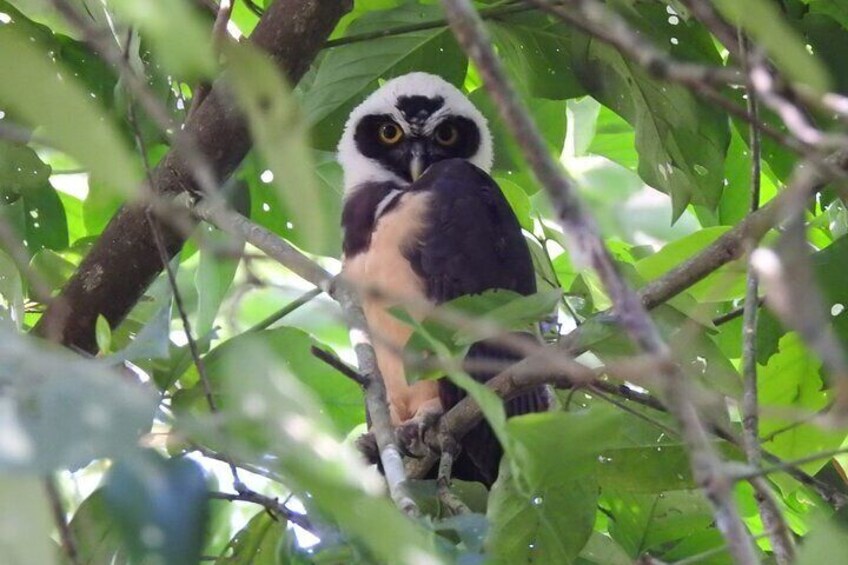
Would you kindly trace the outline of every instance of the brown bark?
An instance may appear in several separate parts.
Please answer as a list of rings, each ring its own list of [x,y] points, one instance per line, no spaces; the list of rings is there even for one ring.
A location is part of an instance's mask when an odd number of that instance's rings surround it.
[[[84,351],[96,352],[94,329],[97,316],[103,314],[113,327],[120,323],[163,268],[144,206],[127,205],[114,216],[96,244],[63,289],[59,299],[50,305],[34,329],[34,333]],[[252,43],[270,55],[294,85],[303,76],[340,18],[353,5],[351,0],[278,0],[265,11],[250,38]],[[220,84],[216,83],[212,91],[191,116],[185,126],[186,133],[192,136],[197,149],[205,156],[220,182],[231,175],[250,149],[251,141],[246,122]],[[152,173],[153,190],[158,194],[171,195],[188,191],[199,192],[191,169],[184,158],[172,149]],[[170,256],[175,256],[185,241],[174,229],[160,222],[158,228]]]

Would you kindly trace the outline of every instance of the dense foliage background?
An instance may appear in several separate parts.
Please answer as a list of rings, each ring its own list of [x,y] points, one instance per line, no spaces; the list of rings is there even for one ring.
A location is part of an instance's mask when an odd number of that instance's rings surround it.
[[[455,41],[438,2],[424,0],[358,0],[337,24],[325,47],[293,89],[269,61],[227,39],[248,36],[271,0],[236,1],[224,33],[213,33],[217,2],[171,0],[0,0],[0,560],[10,563],[218,563],[503,562],[624,564],[640,559],[685,563],[731,562],[712,507],[694,480],[677,422],[651,402],[652,375],[634,368],[625,379],[603,371],[636,351],[609,317],[610,300],[596,276],[569,249],[547,198],[502,121],[476,70]],[[95,325],[99,353],[93,359],[27,335],[123,203],[149,197],[142,188],[145,175],[170,150],[201,86],[222,73],[247,117],[256,147],[222,188],[234,207],[337,273],[339,271],[341,171],[333,152],[349,111],[384,80],[411,71],[435,72],[466,92],[490,120],[496,140],[495,176],[526,232],[540,283],[540,295],[509,305],[510,297],[485,298],[467,305],[470,312],[499,307],[489,318],[509,328],[545,319],[545,340],[568,340],[606,383],[623,384],[607,393],[592,387],[557,390],[558,407],[549,414],[519,418],[499,428],[511,447],[500,480],[489,494],[480,485],[454,483],[453,490],[473,511],[452,517],[437,497],[433,481],[416,481],[410,486],[425,517],[410,519],[385,494],[382,478],[360,462],[351,440],[365,429],[361,388],[310,353],[311,346],[333,351],[353,364],[348,331],[335,302],[247,243],[202,223],[170,265],[180,302],[164,273],[117,328],[101,316]],[[761,164],[759,205],[767,204],[797,179],[798,152],[764,134],[761,155],[751,147],[744,82],[713,94],[742,111],[735,114],[696,88],[658,78],[633,56],[525,2],[477,1],[494,45],[548,145],[574,179],[623,276],[637,288],[699,254],[750,215],[752,160]],[[785,293],[798,328],[832,328],[841,351],[821,349],[815,331],[798,333],[787,318],[763,307],[755,328],[761,448],[785,463],[764,459],[762,472],[745,464],[745,454],[732,440],[741,433],[743,316],[748,253],[698,280],[651,312],[686,377],[694,382],[702,419],[731,433],[711,440],[728,462],[727,475],[765,476],[781,517],[798,543],[798,562],[848,555],[848,535],[838,515],[846,494],[846,435],[839,412],[824,416],[834,400],[832,365],[823,370],[822,354],[845,358],[848,343],[848,215],[840,182],[831,183],[807,203],[803,221],[815,281]],[[750,37],[749,52],[768,57],[774,74],[796,90],[782,98],[811,110],[806,140],[790,112],[779,115],[763,104],[760,117],[810,158],[845,145],[839,125],[846,109],[835,103],[825,112],[820,102],[847,92],[848,10],[840,0],[715,1],[719,14]],[[676,59],[703,66],[740,68],[740,62],[685,6],[709,1],[608,0],[641,39]],[[775,560],[752,485],[735,479],[732,496],[763,560]],[[738,249],[780,249],[781,223]],[[207,383],[194,360],[180,311],[188,317]],[[468,336],[458,331],[440,332],[451,351]],[[792,289],[796,267],[784,263],[783,280]],[[561,2],[579,16],[583,2]],[[104,55],[104,40],[123,63]]]

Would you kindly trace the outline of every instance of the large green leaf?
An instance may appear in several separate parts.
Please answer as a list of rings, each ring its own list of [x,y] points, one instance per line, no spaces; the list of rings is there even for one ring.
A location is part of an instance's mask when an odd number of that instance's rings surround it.
[[[268,512],[262,511],[255,515],[233,538],[221,556],[217,559],[216,564],[221,565],[276,565],[278,546],[289,535],[286,529],[286,524],[278,522]]]
[[[521,187],[527,194],[533,194],[539,191],[539,186],[530,170],[526,167],[522,151],[509,130],[504,124],[496,107],[484,88],[477,88],[468,97],[487,119],[493,138],[494,161],[493,165],[494,173],[507,178]],[[566,104],[562,101],[528,98],[526,102],[529,110],[552,154],[558,159],[561,152],[566,133]]]
[[[81,563],[93,565],[101,563],[125,563],[128,559],[116,524],[111,514],[104,496],[104,490],[100,488],[86,498],[75,512],[69,525]]]
[[[304,241],[308,250],[326,251],[330,246],[328,234],[336,224],[336,218],[329,218],[322,208],[322,196],[319,192],[312,153],[308,145],[308,133],[307,124],[287,83],[272,60],[268,56],[242,45],[239,49],[228,49],[230,82],[242,107],[247,115],[251,131],[258,150],[269,167],[269,186],[275,188],[279,200],[285,203],[295,218],[309,228],[301,230],[300,236]]]
[[[320,241],[316,241],[308,221],[300,212],[304,206],[297,199],[297,190],[293,199],[283,198],[277,190],[272,190],[268,182],[270,169],[266,169],[258,155],[251,153],[241,167],[240,176],[249,186],[251,207],[250,216],[252,220],[276,233],[300,248],[323,256],[338,257],[341,253],[341,230],[337,228],[341,216],[343,185],[341,168],[332,153],[315,151],[313,156],[315,185],[316,192],[313,197],[318,200],[316,212],[321,215],[323,225],[327,226]]]
[[[601,505],[609,510],[611,517],[609,531],[612,537],[629,553],[632,558],[636,558],[645,552],[688,537],[712,528],[713,520],[710,505],[700,492],[689,490],[679,490],[653,494],[636,494],[613,491],[605,493]]]
[[[804,43],[787,22],[776,5],[768,0],[749,0],[743,3],[732,0],[716,0],[715,5],[723,15],[749,33],[787,75],[793,80],[798,81],[819,92],[827,91],[830,81],[827,71],[818,59],[809,53]]]
[[[189,79],[212,76],[216,66],[212,48],[211,22],[206,25],[199,16],[200,12],[192,9],[191,3],[179,1],[163,0],[148,0],[144,2],[137,2],[133,0],[113,0],[109,5],[128,23],[138,27],[152,44],[158,59],[171,72]]]
[[[819,373],[821,365],[810,353],[796,334],[791,333],[780,339],[779,352],[770,358],[767,365],[759,368],[758,383],[759,402],[761,406],[760,435],[763,440],[763,448],[786,460],[798,459],[814,453],[839,447],[846,437],[845,431],[829,431],[813,423],[801,423],[789,416],[780,416],[781,409],[790,414],[793,410],[803,414],[812,414],[827,407],[830,399],[829,393],[823,390],[823,384]],[[813,474],[828,462],[823,459],[800,466],[807,472]]]
[[[134,562],[195,563],[199,561],[204,542],[208,517],[208,496],[205,474],[199,464],[188,458],[166,459],[154,451],[145,451],[118,462],[111,468],[105,480],[104,497],[110,515],[116,524],[126,547]]]
[[[517,417],[506,421],[509,461],[502,464],[499,477],[493,488],[487,514],[492,527],[486,549],[498,563],[574,563],[591,535],[598,497],[598,456],[607,440],[615,441],[614,421],[606,411],[591,410],[579,413],[554,412]]]
[[[701,102],[686,88],[653,79],[638,65],[609,46],[582,34],[575,37],[574,58],[578,75],[589,93],[632,124],[636,132],[636,147],[639,154],[639,175],[651,186],[672,196],[675,220],[690,202],[713,209],[717,206],[723,187],[724,158],[729,140],[728,121],[723,113]],[[627,12],[633,24],[660,46],[666,47],[673,56],[714,65],[720,64],[721,60],[708,34],[693,22],[680,21],[674,26],[667,25],[668,14],[662,4],[639,4],[638,9]]]
[[[235,241],[233,237],[229,236],[210,226],[205,229],[204,237],[205,245],[200,251],[199,265],[195,275],[195,283],[198,294],[198,308],[196,326],[193,328],[197,336],[204,336],[213,330],[215,320],[221,305],[231,286],[240,262],[239,258],[244,248],[244,241]]]
[[[29,252],[34,254],[44,248],[61,249],[68,245],[68,228],[64,209],[58,195],[49,181],[50,167],[43,163],[36,153],[28,146],[0,140],[0,207],[6,207],[20,199],[24,216],[24,226],[11,224],[19,230],[21,226],[24,230],[19,232],[20,245],[25,245]]]
[[[229,376],[227,372],[236,360],[242,358],[242,349],[250,344],[260,345],[268,351],[270,358],[280,370],[285,370],[290,377],[296,379],[321,401],[318,410],[333,422],[338,433],[344,434],[364,421],[364,402],[360,388],[353,382],[313,356],[310,351],[311,346],[325,347],[318,344],[306,333],[295,328],[282,327],[239,336],[225,342],[211,351],[204,359],[205,368],[215,394],[223,411],[237,409],[232,403],[232,398],[225,394],[224,386]],[[180,392],[175,400],[177,407],[191,406],[196,409],[207,410],[202,383],[196,382],[192,388]]]
[[[121,379],[111,370],[96,361],[82,358],[67,350],[49,347],[34,338],[19,335],[0,324],[0,418],[4,423],[4,440],[0,446],[0,469],[7,471],[34,471],[45,472],[58,468],[72,468],[86,464],[95,458],[120,455],[134,448],[140,434],[146,432],[151,424],[156,403],[149,390]]]
[[[747,136],[743,139],[738,128],[734,126],[732,130],[731,140],[725,165],[725,174],[726,184],[718,209],[718,220],[721,225],[734,225],[739,222],[749,213],[751,200],[751,157],[747,142]],[[773,174],[767,162],[762,162],[761,166],[762,170],[760,177],[760,206],[770,200],[776,194],[777,189]]]
[[[704,249],[731,229],[725,225],[711,228],[706,228],[666,245],[656,253],[638,261],[636,267],[640,275],[647,281],[655,280],[675,267]],[[700,302],[715,302],[738,299],[744,296],[745,274],[745,265],[740,262],[728,264],[692,286],[686,291]]]
[[[633,171],[638,170],[639,156],[636,150],[636,135],[633,127],[626,121],[606,106],[601,106],[597,118],[595,134],[588,149],[590,153],[601,155]]]
[[[447,27],[437,28],[390,36],[366,42],[358,42],[331,48],[320,61],[316,73],[307,87],[298,89],[309,123],[318,125],[315,135],[318,148],[333,150],[339,138],[346,118],[353,106],[376,88],[378,79],[387,79],[414,71],[431,72],[460,87],[465,77],[467,61]],[[345,34],[352,35],[429,21],[444,17],[439,6],[408,2],[393,9],[367,11],[349,25]]]
[[[845,283],[842,267],[848,260],[848,236],[842,236],[827,247],[813,254],[811,258],[814,271],[826,312],[830,312],[833,317],[833,326],[844,347],[848,347],[848,287]],[[787,332],[783,325],[766,309],[758,322],[758,360],[763,365],[778,349],[778,340]]]
[[[0,81],[0,104],[33,127],[40,126],[40,133],[50,144],[72,156],[115,190],[120,190],[125,194],[132,194],[141,177],[141,172],[136,160],[131,156],[123,139],[104,117],[93,98],[86,94],[81,83],[34,44],[11,27],[0,26],[0,67],[5,69],[4,81]]]
[[[0,250],[0,326],[9,329],[19,329],[22,323],[24,311],[23,284],[18,270],[15,264],[7,254]]]
[[[531,96],[558,100],[580,96],[585,92],[574,75],[568,54],[571,46],[571,30],[565,24],[551,19],[539,12],[514,14],[496,19],[488,25],[500,57],[510,70],[517,87]]]

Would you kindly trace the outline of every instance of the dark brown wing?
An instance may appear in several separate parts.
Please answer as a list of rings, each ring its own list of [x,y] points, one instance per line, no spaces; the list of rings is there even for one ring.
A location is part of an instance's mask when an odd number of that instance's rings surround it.
[[[493,289],[506,289],[526,295],[535,293],[536,285],[531,256],[517,219],[496,183],[484,172],[466,161],[455,159],[435,163],[412,189],[431,192],[430,213],[420,244],[406,252],[414,270],[424,281],[428,297],[436,303],[443,303],[466,294],[476,294]],[[455,464],[454,475],[458,479],[480,481],[490,486],[496,477],[502,450],[490,427],[484,422],[471,431],[462,442],[463,452]],[[508,416],[544,410],[549,406],[547,394],[543,387],[521,395],[505,403]],[[467,359],[482,358],[506,361],[519,361],[518,355],[490,343],[482,342],[471,346]],[[440,382],[440,395],[443,406],[448,410],[465,396],[465,392],[443,378]],[[495,373],[472,371],[471,376],[482,383],[491,379]]]

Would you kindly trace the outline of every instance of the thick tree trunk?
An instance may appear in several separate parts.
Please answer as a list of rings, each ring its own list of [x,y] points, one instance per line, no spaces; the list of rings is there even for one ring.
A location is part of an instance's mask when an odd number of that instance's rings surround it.
[[[35,328],[34,333],[90,353],[96,351],[94,328],[97,317],[103,314],[113,327],[120,323],[163,268],[144,206],[127,205],[114,216],[98,241],[63,289],[58,300],[50,305]],[[352,0],[278,0],[268,8],[250,37],[252,43],[272,56],[292,84],[297,83],[307,70],[338,21],[351,8]],[[213,169],[218,180],[222,181],[231,175],[250,149],[251,141],[246,122],[230,98],[217,83],[209,95],[190,117],[185,128]],[[153,190],[159,194],[177,194],[187,191],[198,192],[195,180],[184,158],[172,149],[152,173]],[[175,255],[184,243],[183,237],[170,227],[160,222],[158,227],[170,256]]]

